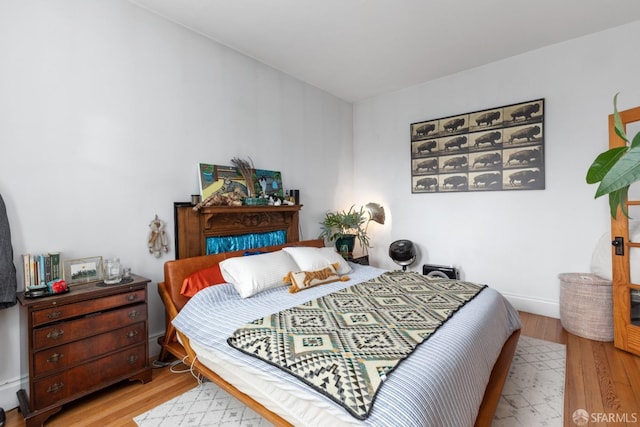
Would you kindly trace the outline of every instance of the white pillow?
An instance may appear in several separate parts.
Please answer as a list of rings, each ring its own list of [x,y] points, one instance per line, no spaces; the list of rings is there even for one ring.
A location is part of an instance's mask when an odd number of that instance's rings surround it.
[[[221,272],[226,281],[233,284],[236,290],[242,298],[246,298],[265,290],[285,285],[283,279],[291,271],[300,270],[291,256],[285,252],[280,250],[261,254],[248,256],[229,258],[219,263]]]
[[[612,280],[612,247],[611,242],[612,240],[610,231],[603,234],[599,240],[592,255],[591,264],[591,273],[608,280]],[[630,253],[631,279],[631,283],[640,283],[640,254],[637,249],[633,249]],[[629,221],[629,237],[632,242],[640,242],[640,221]]]
[[[351,273],[352,269],[340,254],[333,247],[324,247],[320,248],[314,247],[286,247],[281,250],[289,253],[301,271],[311,271],[318,270],[336,263],[338,263],[337,273],[340,275]]]

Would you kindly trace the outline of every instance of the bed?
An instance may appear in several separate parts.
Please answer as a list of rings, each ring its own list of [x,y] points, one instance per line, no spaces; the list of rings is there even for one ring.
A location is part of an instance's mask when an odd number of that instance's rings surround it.
[[[255,319],[273,312],[273,304],[284,301],[284,309],[376,277],[386,272],[373,267],[350,264],[349,281],[340,281],[289,294],[287,287],[274,288],[243,300],[228,283],[209,287],[188,298],[180,293],[185,278],[201,270],[214,266],[224,260],[245,255],[245,250],[219,254],[185,258],[165,263],[165,280],[157,285],[167,313],[167,328],[160,356],[161,361],[172,355],[186,363],[276,425],[343,425],[347,426],[448,425],[490,425],[516,348],[520,325],[517,313],[499,293],[488,287],[463,306],[427,340],[396,367],[380,387],[370,413],[362,420],[354,417],[333,401],[312,389],[297,378],[278,368],[229,346],[227,340],[234,330]],[[275,252],[287,247],[297,246],[321,248],[325,245],[321,239],[262,248],[258,252]]]

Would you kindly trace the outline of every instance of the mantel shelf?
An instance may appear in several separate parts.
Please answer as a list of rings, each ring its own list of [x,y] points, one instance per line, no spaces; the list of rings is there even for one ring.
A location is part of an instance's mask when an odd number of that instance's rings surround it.
[[[301,209],[302,205],[284,205],[276,206],[264,205],[246,206],[210,206],[201,208],[194,212],[207,213],[239,213],[272,212],[293,211],[297,212]]]

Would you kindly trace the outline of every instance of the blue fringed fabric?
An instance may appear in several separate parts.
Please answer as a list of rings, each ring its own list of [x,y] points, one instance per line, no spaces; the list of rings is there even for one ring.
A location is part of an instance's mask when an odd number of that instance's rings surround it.
[[[286,243],[286,233],[283,229],[278,231],[231,236],[212,237],[208,237],[206,241],[206,255],[232,251],[250,249],[282,244]]]

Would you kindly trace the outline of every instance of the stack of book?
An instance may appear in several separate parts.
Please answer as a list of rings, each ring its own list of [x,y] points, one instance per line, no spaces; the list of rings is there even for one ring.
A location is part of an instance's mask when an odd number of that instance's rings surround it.
[[[60,253],[48,253],[44,254],[23,254],[24,291],[36,288],[41,288],[47,285],[48,283],[62,278],[62,274],[60,264]]]

